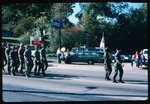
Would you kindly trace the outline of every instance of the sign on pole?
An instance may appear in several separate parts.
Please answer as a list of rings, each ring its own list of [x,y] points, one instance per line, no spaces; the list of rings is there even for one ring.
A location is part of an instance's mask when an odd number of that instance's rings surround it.
[[[51,26],[54,27],[61,29],[63,28],[63,23],[55,20],[51,20]]]
[[[37,36],[30,36],[30,45],[33,46],[37,46],[35,45],[41,46],[42,44],[42,42],[41,37]]]

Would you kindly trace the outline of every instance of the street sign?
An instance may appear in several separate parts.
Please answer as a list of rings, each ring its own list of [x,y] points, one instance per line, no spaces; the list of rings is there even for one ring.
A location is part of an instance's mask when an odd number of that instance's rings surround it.
[[[61,29],[63,28],[63,23],[55,20],[51,20],[51,26],[54,27]]]
[[[41,46],[42,44],[42,42],[41,37],[35,36],[31,36],[30,39],[30,45],[33,46],[37,46],[35,45]]]

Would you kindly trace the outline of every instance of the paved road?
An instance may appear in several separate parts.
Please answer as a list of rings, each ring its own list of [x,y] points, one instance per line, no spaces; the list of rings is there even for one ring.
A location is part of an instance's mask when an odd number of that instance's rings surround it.
[[[17,76],[13,76],[9,75],[5,72],[3,73],[2,82],[3,86],[2,87],[3,91],[2,92],[3,97],[2,98],[4,102],[46,102],[67,101],[140,101],[138,100],[143,101],[147,100],[148,96],[148,73],[146,69],[139,68],[133,67],[130,66],[130,63],[124,63],[125,67],[124,68],[124,74],[123,78],[125,82],[124,84],[118,83],[116,84],[111,81],[105,81],[104,79],[104,75],[105,73],[103,64],[87,65],[89,64],[83,63],[75,63],[68,65],[63,63],[61,64],[53,63],[49,63],[50,67],[46,70],[47,76],[37,77],[34,76],[30,78],[27,78],[18,74]],[[112,79],[114,71],[114,69],[110,77]],[[117,80],[119,79],[117,75]]]

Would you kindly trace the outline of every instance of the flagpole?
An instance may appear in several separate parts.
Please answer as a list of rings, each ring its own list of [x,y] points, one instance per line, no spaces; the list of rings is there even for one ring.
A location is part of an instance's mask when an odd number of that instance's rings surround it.
[[[104,47],[103,48],[105,54],[105,42],[104,33],[103,31],[103,35],[104,43]]]
[[[106,64],[105,60],[106,62],[105,56],[106,52],[105,54],[105,42],[104,33],[104,31],[102,35],[103,35],[104,44],[103,48],[104,54],[104,64]]]

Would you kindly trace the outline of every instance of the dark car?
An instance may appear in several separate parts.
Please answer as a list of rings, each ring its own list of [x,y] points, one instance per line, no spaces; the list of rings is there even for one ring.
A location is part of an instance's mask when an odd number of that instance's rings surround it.
[[[70,62],[69,63],[74,62],[88,62],[86,63],[93,65],[91,64],[102,62],[104,61],[104,59],[102,55],[98,55],[96,52],[88,51],[80,51],[82,52],[77,52],[74,54],[69,56],[70,59],[69,60]],[[65,63],[67,63],[69,62],[66,62],[66,56],[64,54],[61,58],[62,61],[65,61]]]
[[[124,62],[130,62],[131,61],[131,57],[128,55],[121,55],[121,60]]]

